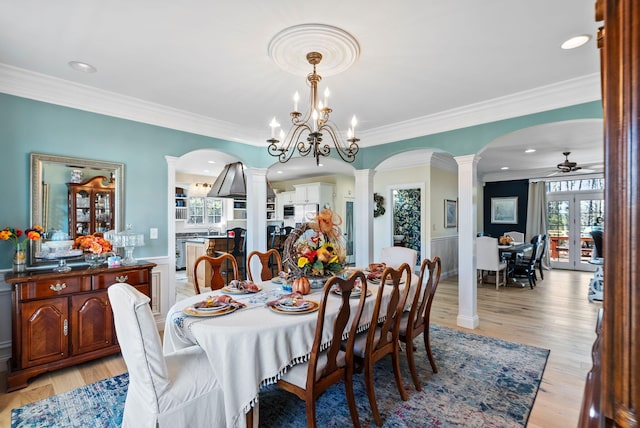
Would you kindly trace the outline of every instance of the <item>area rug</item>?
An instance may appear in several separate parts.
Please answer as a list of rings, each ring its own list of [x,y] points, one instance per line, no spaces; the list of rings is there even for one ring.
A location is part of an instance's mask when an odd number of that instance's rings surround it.
[[[409,395],[409,401],[401,401],[394,379],[389,357],[376,363],[375,391],[384,427],[522,427],[526,424],[538,390],[549,353],[548,350],[499,340],[435,325],[431,325],[432,348],[439,370],[437,374],[432,374],[422,341],[416,340],[417,350],[415,357],[423,390],[419,393],[414,388],[403,352],[401,359],[405,386]],[[128,380],[126,373],[12,410],[11,428],[78,427],[120,427]],[[272,385],[263,389],[260,394],[260,427],[306,427],[304,402]],[[346,427],[352,425],[344,395],[344,385],[340,383],[332,387],[319,398],[316,405],[318,427]],[[360,420],[363,425],[375,426],[364,387],[362,375],[358,374],[353,381]]]

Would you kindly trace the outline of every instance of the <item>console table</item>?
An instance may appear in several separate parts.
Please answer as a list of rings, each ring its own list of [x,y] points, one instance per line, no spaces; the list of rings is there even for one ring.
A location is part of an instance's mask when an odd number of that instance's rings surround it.
[[[29,379],[40,374],[120,352],[113,322],[113,317],[106,289],[116,282],[127,282],[151,298],[151,271],[157,265],[140,260],[135,265],[122,266],[114,268],[89,268],[85,266],[73,267],[71,271],[62,273],[46,270],[36,270],[23,273],[7,273],[4,281],[13,285],[12,296],[12,356],[8,364],[7,392],[26,387]]]

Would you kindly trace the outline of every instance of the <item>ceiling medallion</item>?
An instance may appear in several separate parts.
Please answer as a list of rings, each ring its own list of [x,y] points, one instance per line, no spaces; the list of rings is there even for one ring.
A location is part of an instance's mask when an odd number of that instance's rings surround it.
[[[286,28],[275,35],[268,44],[268,55],[280,68],[295,75],[304,76],[308,75],[308,64],[304,59],[306,54],[310,52],[319,52],[323,58],[322,72],[323,76],[331,76],[343,72],[353,65],[360,55],[360,47],[355,37],[343,30],[333,26],[321,24],[302,24]]]

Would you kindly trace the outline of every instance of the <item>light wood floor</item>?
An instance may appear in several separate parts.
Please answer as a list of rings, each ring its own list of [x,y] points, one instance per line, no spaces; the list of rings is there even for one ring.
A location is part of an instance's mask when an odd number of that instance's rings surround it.
[[[478,310],[480,325],[473,333],[545,348],[551,351],[541,386],[530,417],[528,427],[573,427],[577,425],[585,377],[591,366],[591,347],[595,337],[594,329],[597,311],[601,307],[601,303],[589,303],[586,297],[591,273],[555,270],[545,273],[545,281],[538,281],[537,289],[521,288],[502,288],[497,292],[494,285],[486,284],[478,288]],[[11,393],[0,393],[0,427],[10,427],[10,409],[127,371],[119,356],[112,356],[34,378],[27,388]],[[457,305],[457,277],[441,281],[432,310],[432,322],[456,329]],[[3,372],[0,377],[0,391],[6,391],[6,380]]]

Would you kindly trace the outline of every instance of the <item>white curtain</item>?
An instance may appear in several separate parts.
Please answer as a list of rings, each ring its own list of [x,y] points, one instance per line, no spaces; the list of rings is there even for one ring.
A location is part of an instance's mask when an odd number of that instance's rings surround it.
[[[533,236],[538,234],[547,235],[548,225],[546,194],[546,183],[543,181],[529,183],[526,232],[526,240],[530,241]],[[547,236],[547,247],[542,259],[542,265],[546,270],[550,269],[549,244],[549,239]]]

